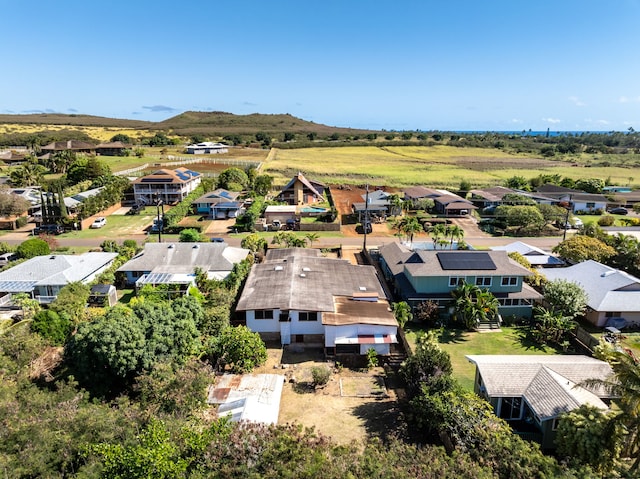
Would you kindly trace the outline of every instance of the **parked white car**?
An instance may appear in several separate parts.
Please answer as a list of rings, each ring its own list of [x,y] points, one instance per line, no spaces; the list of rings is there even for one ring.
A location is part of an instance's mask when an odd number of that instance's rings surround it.
[[[95,229],[103,227],[105,224],[106,226],[106,218],[104,217],[97,217],[94,221],[90,226],[90,228]]]

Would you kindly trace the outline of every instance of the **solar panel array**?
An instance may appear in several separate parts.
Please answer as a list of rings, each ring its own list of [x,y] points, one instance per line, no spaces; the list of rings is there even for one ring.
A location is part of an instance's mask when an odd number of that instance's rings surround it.
[[[437,257],[443,270],[496,270],[497,267],[487,252],[452,251],[448,252],[438,252]]]

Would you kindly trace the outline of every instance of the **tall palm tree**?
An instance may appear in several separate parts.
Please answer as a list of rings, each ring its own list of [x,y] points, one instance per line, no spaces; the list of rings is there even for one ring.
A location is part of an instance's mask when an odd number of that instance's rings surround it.
[[[422,226],[416,217],[406,217],[402,227],[402,231],[407,237],[410,243],[412,243],[415,234],[424,230]]]
[[[464,230],[460,226],[452,224],[446,227],[445,236],[450,238],[450,249],[453,249],[453,245],[454,241],[461,240],[464,236]]]
[[[440,240],[446,237],[446,227],[443,223],[439,223],[431,228],[430,233],[433,243],[435,249],[437,249],[437,245],[440,244]]]

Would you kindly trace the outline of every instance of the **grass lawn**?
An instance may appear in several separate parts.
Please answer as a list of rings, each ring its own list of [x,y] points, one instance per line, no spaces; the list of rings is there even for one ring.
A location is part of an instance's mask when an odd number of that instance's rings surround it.
[[[464,357],[468,355],[495,354],[507,355],[542,354],[559,354],[554,348],[542,347],[527,340],[524,328],[510,327],[503,327],[501,332],[480,333],[451,329],[445,329],[438,339],[443,350],[449,353],[453,368],[453,374],[463,387],[473,391],[475,375],[475,366]],[[413,348],[417,337],[417,333],[423,330],[420,326],[408,325],[405,329],[408,342]]]
[[[142,214],[136,215],[112,215],[108,216],[106,225],[101,228],[95,229],[86,228],[85,230],[66,233],[60,236],[62,238],[95,238],[106,237],[116,239],[126,239],[128,235],[145,233],[145,228],[149,226],[156,217],[155,212],[152,214],[152,208],[147,208]]]

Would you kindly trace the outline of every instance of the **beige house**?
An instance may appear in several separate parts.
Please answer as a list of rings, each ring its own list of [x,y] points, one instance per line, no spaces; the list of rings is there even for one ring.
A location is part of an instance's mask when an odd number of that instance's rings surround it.
[[[201,183],[202,178],[200,173],[183,167],[174,170],[164,169],[160,169],[150,174],[137,179],[133,181],[135,203],[151,205],[155,204],[159,201],[171,205],[179,203],[181,201]]]

